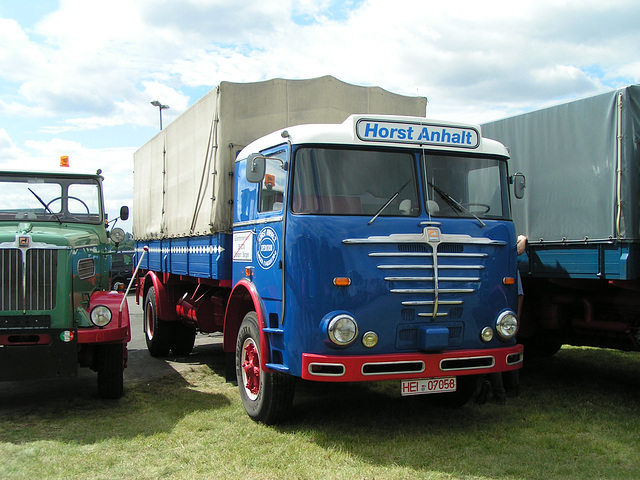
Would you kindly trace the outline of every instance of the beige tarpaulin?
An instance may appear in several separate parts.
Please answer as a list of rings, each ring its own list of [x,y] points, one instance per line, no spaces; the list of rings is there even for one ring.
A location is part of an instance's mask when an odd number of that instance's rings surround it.
[[[224,82],[204,96],[134,154],[134,187],[133,232],[137,240],[191,236],[231,231],[232,226],[233,172],[236,153],[253,140],[276,130],[293,125],[315,123],[341,123],[350,115],[356,113],[391,114],[424,116],[426,112],[426,98],[397,95],[376,87],[364,87],[347,84],[329,76],[305,80],[290,80],[278,79],[262,82],[245,84]]]

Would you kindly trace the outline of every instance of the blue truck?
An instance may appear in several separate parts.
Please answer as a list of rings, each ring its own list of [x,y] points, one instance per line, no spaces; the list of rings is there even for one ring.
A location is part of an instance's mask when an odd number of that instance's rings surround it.
[[[480,375],[519,369],[523,363],[522,348],[517,342],[516,234],[510,211],[508,153],[500,143],[482,138],[480,127],[425,119],[426,98],[398,96],[378,88],[347,85],[331,77],[307,80],[274,80],[252,84],[221,83],[134,154],[134,234],[138,256],[146,249],[138,275],[137,299],[143,303],[145,336],[151,356],[186,355],[192,350],[196,332],[222,332],[228,379],[237,381],[243,405],[252,419],[269,424],[282,420],[293,402],[296,379],[323,382],[363,382],[395,380],[401,395],[433,394],[452,405],[463,405],[473,395]]]
[[[518,233],[528,236],[528,251],[518,259],[524,288],[524,301],[519,336],[529,354],[549,355],[555,353],[563,344],[640,351],[640,222],[637,214],[640,197],[640,86],[633,85],[605,93],[482,125],[483,133],[503,143],[509,148],[513,169],[526,175],[526,194],[513,202],[513,214]]]

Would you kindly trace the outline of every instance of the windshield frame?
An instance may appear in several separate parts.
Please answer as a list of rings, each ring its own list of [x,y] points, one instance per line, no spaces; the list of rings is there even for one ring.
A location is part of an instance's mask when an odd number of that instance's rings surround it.
[[[105,218],[101,182],[101,178],[96,176],[43,174],[35,173],[7,172],[0,172],[0,221],[71,223],[93,224],[98,225],[103,223]]]

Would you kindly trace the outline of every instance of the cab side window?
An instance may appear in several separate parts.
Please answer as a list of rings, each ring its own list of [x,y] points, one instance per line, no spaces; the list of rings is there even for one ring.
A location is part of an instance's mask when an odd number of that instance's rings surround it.
[[[272,158],[267,158],[266,163],[265,176],[261,184],[259,195],[259,212],[277,212],[282,211],[284,202],[285,180],[286,176],[283,167],[284,158],[282,161]]]

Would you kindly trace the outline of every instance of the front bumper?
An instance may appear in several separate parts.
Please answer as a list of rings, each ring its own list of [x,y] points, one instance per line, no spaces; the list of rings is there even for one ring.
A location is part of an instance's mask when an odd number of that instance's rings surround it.
[[[342,356],[311,354],[306,353],[302,355],[302,378],[307,380],[333,382],[377,381],[381,380],[444,377],[489,373],[515,370],[522,367],[523,357],[523,345],[513,345],[515,346],[493,349],[447,351],[440,353],[419,353],[349,356]]]

